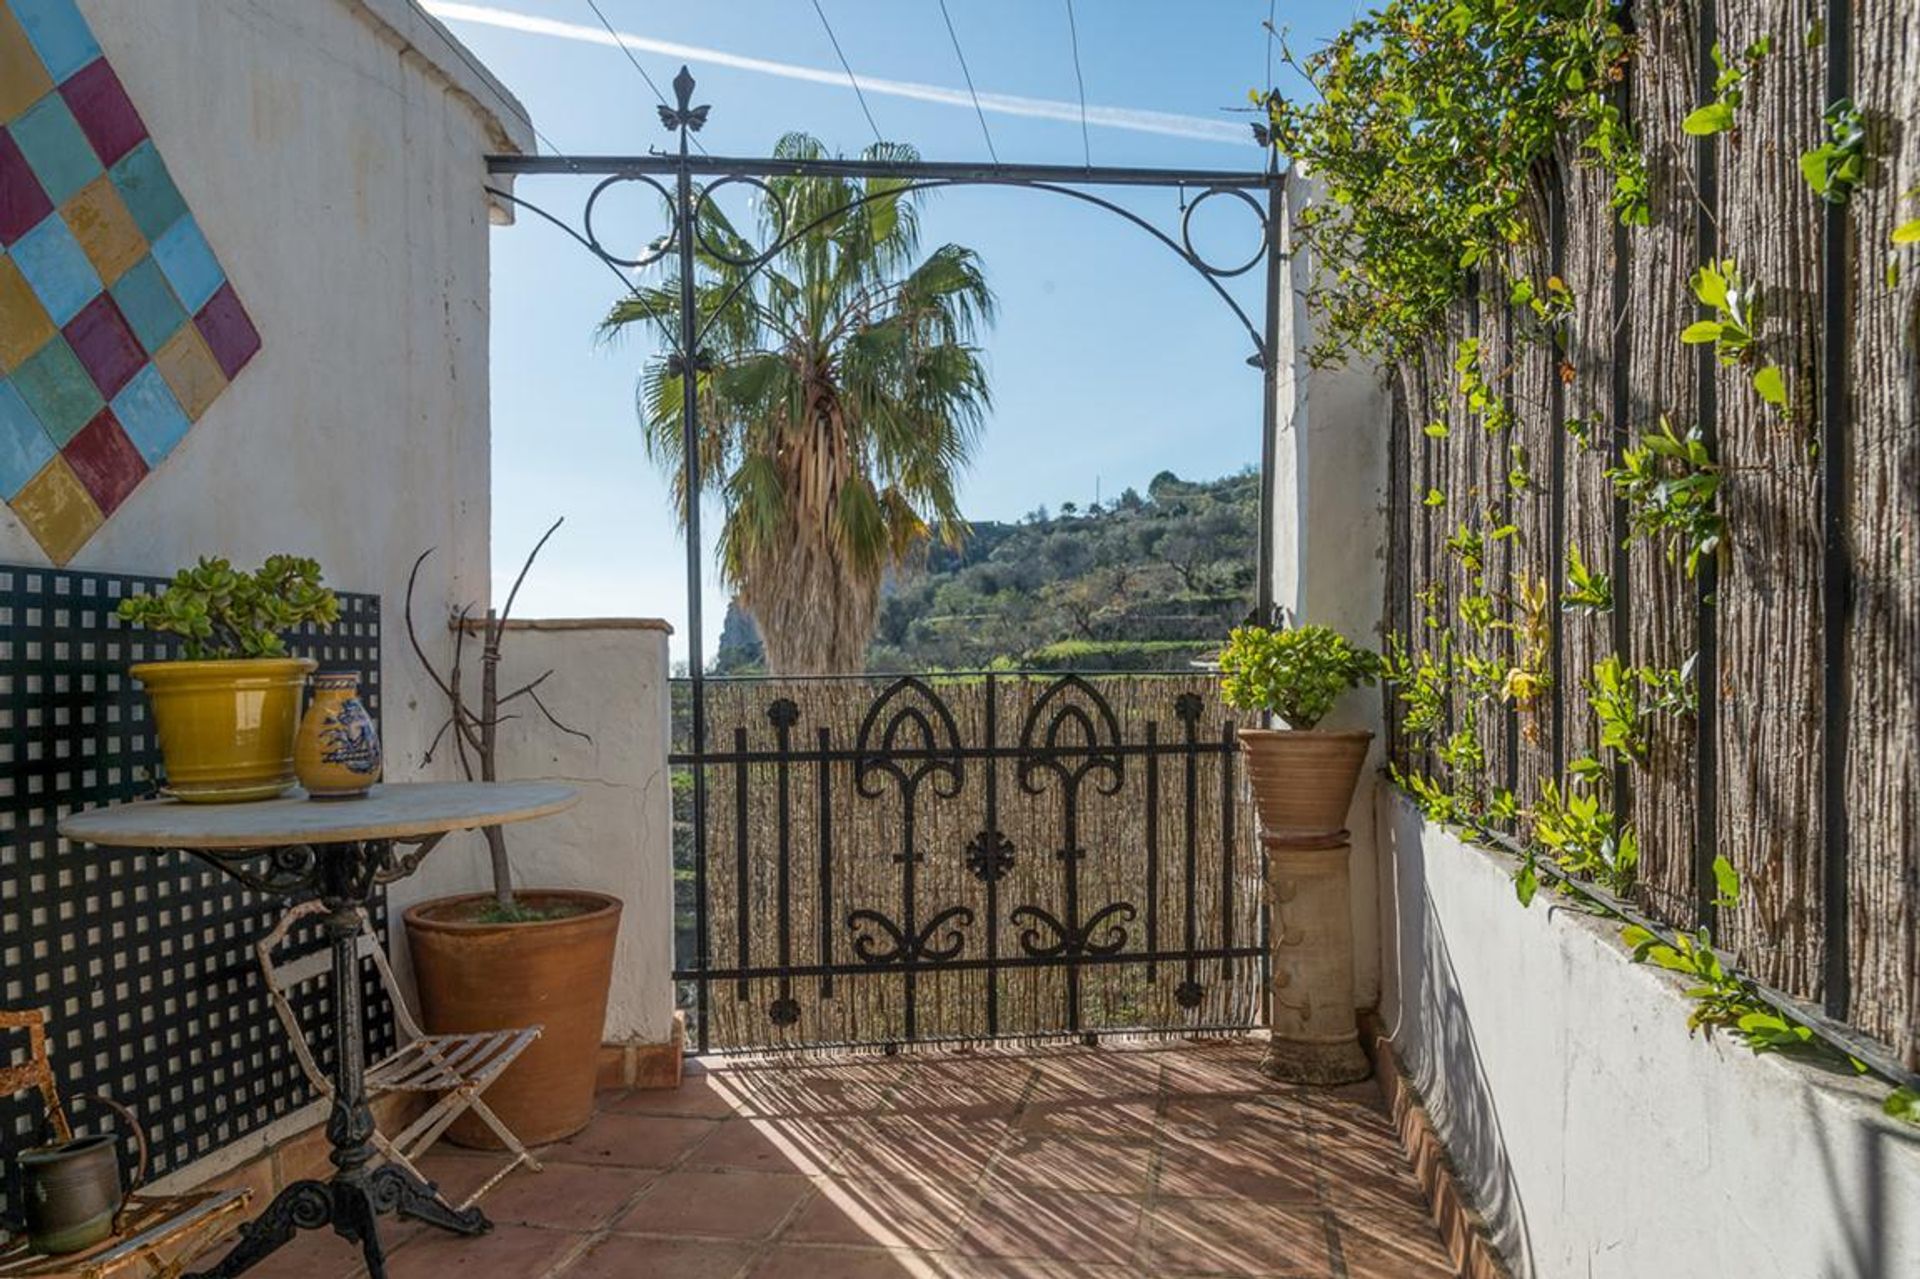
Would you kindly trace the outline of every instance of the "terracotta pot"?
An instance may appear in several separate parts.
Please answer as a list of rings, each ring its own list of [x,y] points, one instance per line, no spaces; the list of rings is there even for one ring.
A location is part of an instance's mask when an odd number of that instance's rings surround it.
[[[239,802],[272,798],[291,788],[295,780],[293,753],[301,687],[316,663],[306,658],[188,660],[135,664],[128,672],[144,686],[151,703],[166,774],[165,794],[184,800],[199,802]]]
[[[1363,730],[1344,731],[1240,729],[1239,735],[1262,834],[1273,839],[1324,839],[1344,831],[1349,808],[1374,734]]]
[[[419,903],[404,915],[425,1028],[430,1033],[467,1033],[539,1025],[543,1033],[484,1094],[484,1100],[527,1147],[549,1143],[579,1132],[591,1119],[621,905],[617,899],[597,893],[568,890],[529,890],[515,895],[528,908],[572,903],[587,909],[559,919],[499,924],[467,921],[475,906],[491,901],[491,894],[476,894]],[[477,1119],[467,1114],[446,1135],[457,1144],[482,1149],[500,1149],[499,1140]]]

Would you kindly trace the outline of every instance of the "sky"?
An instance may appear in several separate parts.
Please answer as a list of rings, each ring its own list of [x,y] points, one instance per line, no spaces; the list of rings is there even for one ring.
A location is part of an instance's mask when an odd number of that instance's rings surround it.
[[[1166,470],[1209,479],[1259,461],[1262,384],[1246,329],[1192,268],[1146,233],[1110,212],[1042,191],[972,186],[929,193],[922,208],[922,251],[953,241],[979,253],[1000,306],[998,324],[982,339],[995,403],[959,495],[970,520],[1017,519],[1037,507],[1109,498]],[[541,530],[565,516],[516,605],[520,616],[652,616],[674,624],[673,657],[687,656],[685,556],[665,479],[646,456],[633,406],[636,380],[654,345],[639,333],[608,345],[594,328],[622,287],[605,266],[558,229],[523,211],[514,226],[492,230],[493,565],[498,599]],[[1248,0],[1078,0],[1032,0],[946,0],[1000,161],[1257,171],[1266,159],[1248,131],[1247,93],[1281,70],[1264,25],[1271,12],[1297,51],[1309,48],[1352,18],[1351,2]],[[713,108],[699,140],[712,155],[763,156],[786,131],[808,131],[834,152],[855,155],[876,136],[913,145],[926,160],[988,161],[990,152],[938,0],[712,0],[709,0],[598,0],[600,9],[662,91],[684,62],[698,81],[693,100]],[[523,102],[549,148],[568,154],[634,154],[669,145],[651,90],[584,0],[420,0]],[[1243,262],[1258,248],[1259,222],[1237,199],[1209,199],[1191,220],[1195,248],[1214,262]],[[604,198],[595,222],[608,248],[624,257],[665,230],[659,206],[634,190]],[[520,178],[515,192],[578,229],[591,179]],[[1181,191],[1100,191],[1178,239]],[[704,653],[710,658],[728,598],[708,558]],[[1258,269],[1226,285],[1257,325],[1263,280]],[[865,94],[865,111],[840,64],[833,37]],[[703,516],[709,542],[722,514],[710,500]],[[1083,135],[1074,41],[1089,119]],[[738,219],[747,216],[737,192],[721,202]]]

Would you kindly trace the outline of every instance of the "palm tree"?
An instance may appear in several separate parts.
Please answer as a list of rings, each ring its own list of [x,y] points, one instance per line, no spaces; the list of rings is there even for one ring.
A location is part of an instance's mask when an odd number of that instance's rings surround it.
[[[737,264],[757,251],[710,202],[703,206],[696,245],[698,314],[709,322],[695,373],[702,485],[722,499],[726,517],[717,545],[724,579],[759,625],[772,673],[803,674],[860,672],[875,625],[882,577],[937,537],[956,544],[966,530],[955,499],[955,479],[972,454],[991,397],[975,331],[993,320],[993,299],[974,251],[948,243],[919,259],[918,195],[896,178],[848,178],[770,177],[771,197],[756,211],[761,245],[784,232],[792,236],[758,271]],[[681,374],[663,357],[649,361],[637,401],[651,459],[671,474],[683,521],[686,508]],[[637,322],[678,323],[679,281],[674,274],[614,306],[601,328],[608,335]],[[817,140],[796,132],[778,142],[777,159],[820,159],[827,153]],[[905,145],[876,144],[864,153],[871,161],[910,162],[918,155]]]

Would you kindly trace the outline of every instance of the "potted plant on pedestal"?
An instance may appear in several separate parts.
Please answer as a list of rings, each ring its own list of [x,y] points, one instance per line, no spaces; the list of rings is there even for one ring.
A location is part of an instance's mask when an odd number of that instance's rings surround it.
[[[183,659],[134,664],[128,672],[144,686],[151,702],[166,774],[164,794],[192,802],[231,802],[273,798],[295,782],[294,747],[302,685],[316,663],[288,655],[284,634],[303,624],[332,624],[339,616],[338,598],[322,585],[321,567],[312,559],[275,554],[253,573],[239,572],[224,558],[201,558],[194,567],[181,569],[163,591],[122,599],[116,614],[124,621],[183,639]]]
[[[1341,832],[1373,734],[1364,730],[1327,731],[1315,727],[1342,694],[1360,685],[1373,683],[1381,667],[1377,654],[1351,643],[1327,626],[1310,625],[1281,629],[1247,625],[1234,630],[1220,656],[1223,700],[1231,707],[1278,718],[1285,728],[1241,728],[1238,733],[1263,834],[1284,838],[1332,835]]]
[[[528,1147],[559,1140],[580,1130],[590,1121],[622,903],[607,894],[569,889],[514,887],[505,833],[497,826],[485,829],[491,867],[492,891],[430,900],[407,909],[404,918],[425,1028],[430,1033],[468,1033],[540,1025],[542,1034],[489,1089],[486,1101]],[[502,609],[476,622],[465,607],[453,617],[454,645],[451,666],[443,674],[428,660],[413,623],[414,582],[430,551],[417,559],[408,583],[405,618],[412,648],[449,703],[448,715],[427,755],[448,739],[468,780],[496,781],[499,727],[516,702],[534,709],[559,731],[585,738],[549,712],[538,691],[553,671],[502,694],[499,683],[502,642],[517,592],[542,547],[560,525],[557,520],[531,551]],[[501,1144],[490,1129],[469,1114],[456,1121],[447,1135],[458,1144],[493,1149]],[[478,701],[468,696],[464,681],[467,643],[480,641]]]

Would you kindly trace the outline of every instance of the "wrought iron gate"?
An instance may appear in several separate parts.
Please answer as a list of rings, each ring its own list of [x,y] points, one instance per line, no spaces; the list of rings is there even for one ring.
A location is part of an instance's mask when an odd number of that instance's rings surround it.
[[[970,677],[707,680],[710,748],[675,755],[675,764],[705,774],[704,846],[693,851],[694,952],[676,977],[690,986],[701,1049],[965,1039],[1142,1028],[1215,1029],[1255,1024],[1260,1010],[1262,939],[1259,860],[1237,766],[1234,729],[1206,675],[1047,676],[991,674]]]
[[[698,1049],[1060,1033],[1126,1026],[1245,1026],[1258,1011],[1260,871],[1245,805],[1237,802],[1233,737],[1209,679],[986,675],[974,678],[725,682],[703,672],[702,448],[682,451],[690,678],[684,682],[688,739],[673,759],[690,779],[684,820],[694,881],[694,953],[678,974],[694,986]],[[1267,147],[1252,171],[716,157],[692,152],[710,108],[693,104],[694,80],[684,66],[657,110],[678,151],[622,156],[491,156],[492,195],[555,226],[600,260],[626,293],[637,268],[678,260],[678,314],[659,317],[670,372],[703,367],[705,337],[739,286],[703,316],[695,284],[699,249],[753,276],[791,242],[869,200],[958,185],[1017,187],[1069,198],[1123,218],[1186,263],[1246,331],[1263,385],[1262,476],[1274,474],[1285,258],[1284,182]],[[766,177],[865,177],[870,193],[799,226],[775,199],[779,231],[765,247],[716,246],[703,219],[718,191],[735,184],[771,197]],[[629,258],[607,248],[602,196],[628,183],[653,190],[663,203],[667,229]],[[1214,198],[1251,209],[1261,232],[1254,252],[1229,264],[1211,261],[1193,245],[1194,213]],[[576,225],[509,190],[506,181],[539,177],[597,177]],[[1180,215],[1171,231],[1099,192],[1103,188],[1178,190]],[[1271,614],[1272,485],[1263,483],[1256,578],[1258,615]],[[1264,314],[1257,324],[1223,283],[1259,269],[1264,273]],[[700,438],[696,379],[683,377],[682,439]],[[1038,988],[1058,979],[1057,1005]],[[1033,824],[1009,824],[1025,807]],[[882,893],[874,868],[893,877]]]

